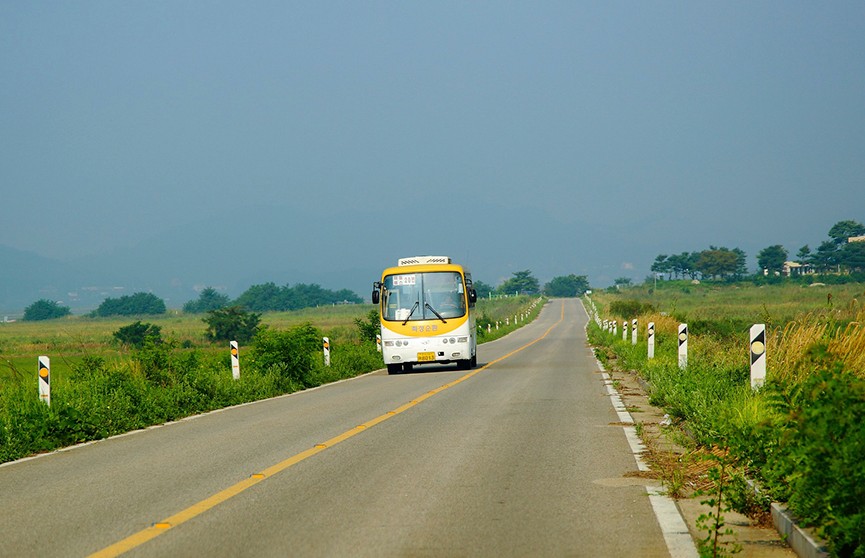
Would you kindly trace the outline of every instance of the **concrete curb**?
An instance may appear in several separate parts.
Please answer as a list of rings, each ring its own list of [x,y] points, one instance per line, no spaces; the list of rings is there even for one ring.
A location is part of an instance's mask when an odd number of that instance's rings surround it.
[[[829,554],[825,545],[821,542],[817,540],[807,531],[796,524],[795,520],[784,505],[779,503],[771,503],[771,513],[774,525],[780,534],[784,536],[787,542],[797,555],[802,558],[828,558]]]

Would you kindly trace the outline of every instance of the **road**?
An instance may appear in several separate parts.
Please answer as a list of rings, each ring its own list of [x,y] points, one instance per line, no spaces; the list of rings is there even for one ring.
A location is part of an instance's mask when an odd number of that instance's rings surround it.
[[[635,459],[585,339],[586,314],[576,299],[549,302],[535,321],[503,339],[479,346],[479,367],[469,373],[448,367],[420,368],[414,373],[389,376],[383,371],[309,391],[221,411],[0,467],[0,556],[86,556],[92,554],[142,556],[671,556],[643,483],[626,475],[637,470]]]

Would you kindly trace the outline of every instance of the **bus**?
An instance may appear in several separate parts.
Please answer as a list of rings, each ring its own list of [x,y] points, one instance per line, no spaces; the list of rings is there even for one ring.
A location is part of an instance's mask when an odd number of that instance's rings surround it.
[[[477,337],[475,313],[476,293],[472,286],[471,274],[464,266],[453,263],[448,256],[420,256],[399,259],[397,266],[384,269],[380,280],[374,283],[371,301],[379,306],[383,358],[389,374],[411,371],[414,365],[436,363],[456,363],[458,369],[467,370],[477,366]]]

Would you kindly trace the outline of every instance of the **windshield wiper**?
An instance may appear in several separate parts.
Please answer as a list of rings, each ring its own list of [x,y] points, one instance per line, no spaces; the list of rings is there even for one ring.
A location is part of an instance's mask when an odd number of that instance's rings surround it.
[[[418,308],[419,304],[419,301],[416,301],[411,309],[409,314],[406,318],[402,325],[406,325],[414,311]]]
[[[447,323],[445,319],[428,303],[425,303],[425,308],[429,310],[439,319],[444,323]]]

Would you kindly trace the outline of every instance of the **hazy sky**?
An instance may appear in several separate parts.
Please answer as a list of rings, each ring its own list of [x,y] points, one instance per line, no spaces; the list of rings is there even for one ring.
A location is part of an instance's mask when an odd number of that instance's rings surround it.
[[[838,220],[865,221],[865,2],[735,1],[393,2],[117,2],[0,2],[0,244],[65,260],[140,243],[190,221],[220,219],[235,209],[273,208],[334,219],[326,225],[346,238],[334,253],[367,251],[376,268],[407,254],[386,249],[392,234],[401,239],[400,252],[437,253],[475,242],[475,252],[489,250],[499,236],[452,217],[454,206],[527,217],[514,225],[539,241],[511,256],[510,268],[539,270],[541,276],[569,272],[588,273],[595,282],[626,274],[642,280],[656,255],[719,246],[744,248],[752,260],[760,248],[781,243],[793,254],[805,243],[815,249]],[[491,268],[483,279],[492,283],[508,272]],[[413,251],[406,234],[422,239]]]

